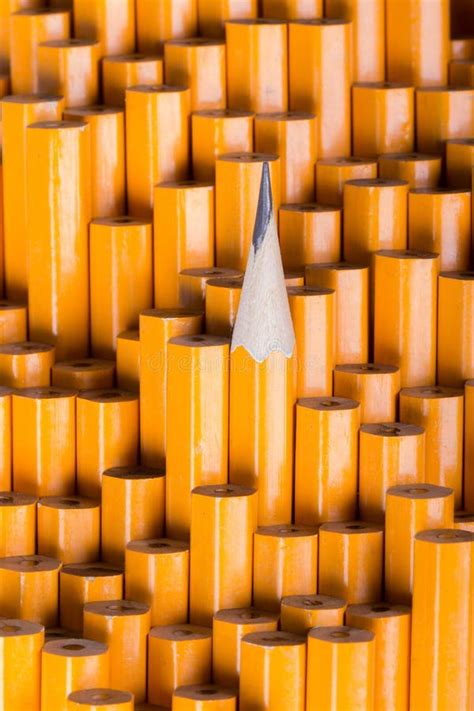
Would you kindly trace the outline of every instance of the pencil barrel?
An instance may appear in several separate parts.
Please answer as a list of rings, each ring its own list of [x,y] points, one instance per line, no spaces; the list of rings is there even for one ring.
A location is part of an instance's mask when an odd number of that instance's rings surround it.
[[[28,306],[30,338],[55,344],[58,360],[88,356],[89,340],[89,322],[88,225],[90,218],[90,128],[82,122],[49,121],[32,124],[27,129],[26,161],[28,201],[28,239],[31,247],[29,251]],[[61,209],[64,200],[68,201],[68,211]]]
[[[128,209],[134,217],[151,218],[153,209],[153,187],[158,183],[174,180],[185,180],[188,176],[190,90],[183,87],[175,87],[164,85],[139,85],[126,89],[126,124]]]
[[[438,384],[459,388],[463,387],[465,382],[474,376],[474,337],[471,319],[472,310],[474,303],[474,273],[450,271],[439,276],[438,322],[437,375]]]
[[[96,219],[90,223],[90,288],[91,310],[91,350],[94,357],[108,359],[115,359],[117,345],[117,336],[123,331],[137,327],[140,312],[151,307],[153,302],[152,243],[152,225],[147,221],[124,216],[119,217]]]
[[[108,646],[110,661],[110,673],[109,682],[112,687],[120,690],[131,691],[138,703],[144,702],[146,695],[147,653],[147,637],[150,627],[150,611],[148,606],[137,602],[119,599],[114,601],[100,602],[89,602],[84,607],[84,637],[101,643]]]
[[[253,539],[257,521],[257,494],[253,488],[234,485],[197,487],[192,494],[191,513],[190,570],[190,620],[192,624],[210,625],[214,614],[221,609],[250,606],[252,595]]]
[[[434,528],[448,528],[453,525],[454,505],[453,490],[425,483],[420,483],[415,485],[400,485],[391,487],[387,490],[385,528],[385,595],[390,602],[400,604],[411,604],[413,589],[415,535],[420,532]]]
[[[77,486],[79,495],[94,498],[100,498],[103,472],[111,467],[133,467],[137,464],[139,435],[139,411],[138,394],[111,389],[105,390],[84,391],[77,397],[77,427],[76,431],[77,449]]]
[[[141,462],[147,466],[163,466],[165,462],[167,384],[167,344],[170,337],[200,333],[202,329],[202,314],[198,311],[182,309],[165,309],[163,310],[146,310],[141,313],[139,319],[140,353],[140,450]]]
[[[383,579],[383,526],[357,521],[345,523],[324,523],[319,530],[319,583],[318,590],[321,594],[332,595],[346,600],[348,604],[362,604],[380,601]]]
[[[5,708],[24,708],[33,711],[40,711],[41,705],[41,652],[44,642],[44,629],[42,625],[29,621],[17,619],[1,618],[0,623],[0,672],[3,680],[0,701]]]
[[[102,517],[101,522],[102,544],[102,559],[115,565],[121,565],[125,562],[126,546],[130,541],[158,537],[164,533],[165,483],[164,471],[140,466],[120,466],[104,470],[102,481]]]
[[[296,711],[303,711],[305,699],[306,646],[304,637],[285,632],[256,632],[245,635],[242,640],[241,653],[241,671],[239,691],[240,711],[250,711],[254,708],[269,706],[276,711],[283,711],[290,708]]]
[[[125,596],[150,605],[151,613],[151,626],[181,624],[187,622],[188,610],[189,563],[189,545],[183,542],[167,539],[147,539],[128,542],[125,552]]]
[[[212,637],[210,628],[185,624],[177,625],[161,626],[152,628],[148,641],[148,663],[149,677],[148,700],[154,704],[171,705],[172,695],[176,688],[190,684],[205,684],[211,681],[211,651]]]
[[[329,521],[352,520],[356,514],[357,506],[358,434],[360,414],[359,404],[354,400],[333,397],[301,398],[296,405],[295,503],[295,523],[314,526]],[[342,452],[336,444],[341,442],[345,443]]]
[[[401,421],[420,426],[425,429],[426,439],[429,444],[426,448],[425,473],[425,481],[430,484],[452,488],[454,492],[456,509],[462,508],[463,422],[463,390],[459,389],[437,386],[433,387],[419,387],[403,389],[400,393],[400,417]]]
[[[187,539],[190,531],[192,490],[198,486],[226,485],[228,480],[228,465],[229,375],[228,369],[229,345],[227,339],[205,335],[175,337],[168,342],[167,369],[166,475],[166,535],[180,540]]]
[[[288,108],[288,41],[287,24],[279,20],[255,19],[238,19],[226,21],[227,73],[227,91],[228,105],[230,109],[252,111],[257,113],[270,112],[285,112]],[[267,66],[273,67],[269,76]]]
[[[12,444],[13,462],[13,486],[14,490],[38,496],[69,496],[75,492],[76,460],[76,443],[75,438],[76,416],[76,395],[74,391],[62,390],[51,387],[29,388],[14,393],[12,400],[12,422],[13,440]]]
[[[159,85],[163,83],[163,57],[152,54],[131,53],[133,54],[120,54],[103,58],[101,63],[102,69],[102,92],[104,104],[114,107],[125,107],[125,92],[128,87],[140,85]]]
[[[241,640],[247,634],[254,632],[265,632],[276,631],[278,627],[278,613],[258,610],[254,608],[239,608],[218,610],[213,616],[213,677],[216,682],[231,688],[238,688],[241,660]]]
[[[62,627],[78,634],[82,634],[83,626],[83,609],[85,604],[91,602],[121,599],[123,592],[123,570],[111,566],[101,562],[85,563],[65,565],[61,568],[59,581],[60,585],[59,608],[60,622]]]
[[[202,183],[195,181],[184,181],[180,182],[168,182],[157,185],[154,189],[154,304],[156,308],[177,308],[180,302],[179,291],[179,274],[183,269],[211,267],[214,263],[215,229],[214,224],[215,202],[215,189],[211,183]]]

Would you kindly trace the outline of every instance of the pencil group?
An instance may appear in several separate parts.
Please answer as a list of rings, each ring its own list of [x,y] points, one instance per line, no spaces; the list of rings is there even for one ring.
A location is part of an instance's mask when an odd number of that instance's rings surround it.
[[[0,711],[126,711],[169,708],[180,711],[469,711],[474,708],[474,584],[474,20],[466,0],[53,0],[0,0]]]

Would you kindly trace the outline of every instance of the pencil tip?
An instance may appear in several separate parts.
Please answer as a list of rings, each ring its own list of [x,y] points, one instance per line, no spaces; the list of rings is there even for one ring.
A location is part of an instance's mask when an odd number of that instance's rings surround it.
[[[258,251],[264,239],[272,213],[273,209],[270,176],[268,162],[264,161],[262,171],[257,209],[252,241],[255,251]]]

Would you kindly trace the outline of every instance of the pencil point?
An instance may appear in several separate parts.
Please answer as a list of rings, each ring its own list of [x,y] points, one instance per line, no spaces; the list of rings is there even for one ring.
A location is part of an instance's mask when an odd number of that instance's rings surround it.
[[[268,162],[263,162],[262,172],[257,209],[252,241],[255,251],[259,249],[264,239],[273,210],[270,176]]]
[[[295,336],[289,306],[279,244],[272,203],[270,175],[268,164],[264,162],[252,243],[253,247],[249,252],[240,301],[231,343],[231,351],[242,345],[255,361],[262,363],[273,351],[283,353],[288,359],[294,351]]]

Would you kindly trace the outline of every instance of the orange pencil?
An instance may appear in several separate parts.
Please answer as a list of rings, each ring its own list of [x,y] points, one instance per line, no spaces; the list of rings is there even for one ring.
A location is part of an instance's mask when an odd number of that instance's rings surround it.
[[[17,619],[1,618],[0,623],[0,674],[2,678],[2,690],[0,694],[0,702],[4,708],[28,709],[28,711],[40,711],[41,705],[41,650],[44,644],[44,627],[37,623]]]
[[[448,528],[453,525],[454,497],[452,488],[435,486],[427,483],[389,487],[386,492],[385,543],[385,597],[392,602],[410,604],[412,600],[415,544],[415,535],[421,531],[436,528]]]
[[[136,23],[138,48],[140,52],[146,52],[161,53],[165,40],[183,37],[194,37],[197,33],[197,13],[196,0],[145,0],[136,0]]]
[[[252,595],[253,540],[257,522],[257,494],[255,488],[233,485],[196,487],[192,492],[191,511],[190,572],[190,621],[194,624],[211,624],[213,616],[218,610],[250,606]]]
[[[57,625],[58,613],[58,588],[59,572],[62,564],[59,560],[39,555],[30,555],[26,556],[12,556],[0,559],[0,607],[3,616],[23,619],[39,623],[47,627],[53,627]]]
[[[358,433],[360,419],[360,407],[355,400],[333,397],[302,398],[296,404],[296,434],[294,518],[297,523],[314,526],[327,521],[350,520],[356,515],[357,505]],[[341,452],[337,443],[342,441],[346,444]]]
[[[20,9],[9,18],[10,32],[10,66],[12,90],[14,94],[30,94],[39,92],[38,48],[40,43],[50,40],[61,40],[69,38],[70,26],[70,13],[66,10],[44,7],[36,9],[33,5],[33,9]]]
[[[91,209],[92,218],[118,217],[125,214],[125,137],[124,114],[123,110],[102,105],[97,105],[65,110],[64,119],[83,121],[90,125],[91,155],[91,178],[92,182]]]
[[[257,528],[254,537],[253,598],[255,604],[258,608],[278,611],[283,597],[287,595],[300,594],[315,594],[317,589],[317,570],[318,532],[317,528],[290,524],[288,525],[266,526]]]
[[[400,385],[400,369],[395,366],[372,363],[365,364],[351,364],[336,366],[334,372],[334,396],[350,398],[360,402],[361,408],[361,424],[391,422],[396,421],[397,401]]]
[[[331,205],[343,207],[343,190],[344,184],[347,180],[376,179],[378,170],[377,161],[374,159],[355,157],[338,158],[336,157],[317,161],[315,169],[316,179],[316,198],[318,203],[324,205]]]
[[[61,119],[65,101],[60,97],[40,95],[17,95],[3,98],[1,104],[3,139],[3,193],[4,215],[4,249],[5,289],[8,299],[22,303],[27,301],[28,280],[27,273],[27,177],[26,164],[27,126],[37,121]]]
[[[307,708],[328,711],[332,709],[352,709],[356,711],[368,711],[374,708],[375,652],[375,635],[371,631],[345,626],[330,626],[311,629],[308,636],[307,701]]]
[[[189,156],[189,130],[190,90],[183,87],[175,87],[164,85],[139,85],[126,89],[126,134],[127,156],[127,188],[129,212],[136,217],[151,218],[153,206],[153,189],[155,184],[165,181],[187,179]]]
[[[260,19],[227,20],[226,26],[227,68],[227,88],[228,106],[232,109],[253,111],[258,113],[267,112],[285,112],[288,107],[288,50],[287,23],[279,20]],[[272,69],[270,75],[267,69],[270,65]]]
[[[353,68],[353,78],[355,82],[383,82],[385,78],[385,0],[325,0],[325,16],[330,18],[343,19],[352,22]]]
[[[394,709],[409,709],[409,683],[411,628],[411,611],[409,606],[380,603],[373,605],[352,605],[348,607],[346,614],[346,625],[367,630],[375,634],[375,667],[378,671],[375,675],[374,708],[378,711],[390,711]]]
[[[225,609],[217,611],[213,617],[213,678],[217,683],[236,688],[239,680],[241,653],[241,641],[243,636],[249,633],[257,631],[276,631],[278,626],[278,613],[263,611],[253,608],[243,608]]]
[[[101,0],[91,3],[87,0],[73,0],[74,36],[81,39],[94,40],[98,41],[100,46],[100,56],[116,55],[133,52],[135,48],[135,0]]]
[[[73,494],[75,489],[76,461],[75,423],[76,419],[76,392],[50,387],[19,389],[12,397],[12,422],[13,440],[12,444],[13,462],[13,486],[14,490],[39,496],[67,496]]]
[[[231,19],[246,19],[257,18],[258,14],[258,0],[197,0],[198,17],[199,33],[205,37],[225,37],[225,22]]]
[[[55,357],[55,346],[27,341],[20,343],[0,345],[0,381],[3,386],[9,386],[17,389],[49,386],[51,378],[51,371]]]
[[[455,495],[455,509],[461,508],[462,500],[463,430],[463,390],[448,387],[435,386],[431,387],[422,387],[404,388],[400,393],[400,421],[424,427],[426,434],[426,458],[425,481],[431,484],[453,488]]]
[[[151,615],[151,626],[187,623],[188,613],[189,559],[189,544],[178,541],[161,538],[130,541],[127,545],[125,552],[125,597],[149,604]]]
[[[305,698],[306,641],[305,637],[286,632],[256,632],[243,636],[241,648],[241,672],[239,688],[240,711],[252,711],[257,708],[266,711],[285,711],[289,708],[293,711],[303,711]]]
[[[139,419],[139,402],[138,394],[116,389],[82,391],[77,398],[77,427],[76,431],[77,449],[77,484],[80,495],[95,498],[100,498],[103,471],[112,467],[135,466],[138,457]]]
[[[10,15],[18,10],[39,7],[43,6],[43,0],[5,0],[0,5],[0,73],[8,73],[10,61]]]
[[[470,380],[465,383],[464,394],[465,392],[465,409],[464,432],[465,439],[464,456],[464,506],[467,511],[474,511],[474,440],[473,436],[474,432],[474,380]]]
[[[374,295],[375,310],[374,319],[374,357],[377,362],[392,363],[400,367],[400,377],[401,387],[410,387],[435,384],[436,378],[437,297],[437,278],[439,267],[439,259],[436,254],[424,252],[393,250],[381,250],[374,253],[373,266],[375,276]],[[415,305],[411,298],[415,287],[419,297]]]
[[[190,532],[192,491],[197,487],[205,485],[226,485],[228,480],[229,363],[229,341],[221,337],[206,335],[191,335],[172,338],[168,341],[167,356],[166,467],[166,529],[168,537],[186,541]]]
[[[343,189],[344,223],[343,252],[345,261],[370,266],[373,252],[381,249],[402,250],[407,246],[407,210],[408,182],[400,180],[385,180],[380,178],[372,180],[351,180],[346,182]]]
[[[413,619],[411,669],[410,709],[424,708],[428,711],[439,709],[469,708],[472,698],[472,667],[462,661],[472,659],[472,621],[474,533],[455,529],[435,529],[418,533],[415,538],[414,586],[412,614]]]
[[[295,351],[293,359],[295,369],[296,387],[295,398],[305,398],[332,394],[333,368],[335,364],[334,351],[335,292],[331,288],[302,286],[287,288],[288,298],[295,334]]]
[[[324,523],[319,530],[319,554],[318,589],[320,593],[340,597],[350,604],[363,604],[380,600],[383,581],[383,526],[357,521],[343,523]]]
[[[439,253],[439,267],[441,271],[469,270],[471,251],[471,193],[469,189],[424,188],[409,191],[408,199],[409,220],[408,225],[408,239],[410,250]]]
[[[443,272],[439,278],[439,292],[438,317],[437,382],[441,385],[445,385],[459,388],[464,386],[465,381],[474,377],[474,336],[471,317],[474,304],[474,272]]]
[[[410,190],[421,188],[436,188],[440,182],[441,172],[441,164],[442,160],[440,156],[417,153],[396,153],[381,155],[378,160],[380,178],[391,180],[404,180],[408,182]]]
[[[474,163],[474,139],[465,138],[467,139],[451,139],[446,142],[446,154],[447,176],[448,183],[451,187],[471,189],[471,168]]]
[[[341,231],[342,211],[339,207],[328,205],[319,205],[315,203],[305,203],[292,205],[281,205],[279,212],[279,227],[280,247],[284,269],[297,269],[308,264],[334,262],[339,261],[341,254]]]
[[[165,41],[164,50],[165,82],[170,85],[190,87],[190,104],[191,112],[203,110],[222,109],[226,108],[226,60],[225,41],[205,38],[194,38],[190,39],[177,39]]]
[[[27,309],[25,305],[17,304],[6,301],[0,301],[0,344],[17,343],[26,341],[27,331]]]
[[[94,104],[98,102],[99,96],[99,43],[94,41],[75,39],[60,39],[41,43],[38,48],[38,65],[39,87],[41,91],[63,95],[66,107],[75,107]]]
[[[83,631],[83,607],[88,602],[120,599],[123,595],[123,570],[100,562],[93,563],[73,564],[63,566],[60,572],[60,621],[62,626],[79,634]]]
[[[58,558],[65,564],[93,562],[99,558],[100,542],[100,506],[98,501],[75,497],[46,496],[41,498],[38,504],[38,554]]]
[[[93,390],[113,387],[115,378],[115,365],[113,361],[109,361],[89,358],[91,359],[87,359],[59,362],[54,364],[51,370],[52,385],[63,389],[80,390]]]
[[[449,139],[473,137],[474,129],[474,88],[448,86],[416,89],[416,121],[417,151],[444,155],[445,141]]]
[[[313,114],[293,111],[285,113],[258,113],[255,118],[255,150],[264,153],[273,153],[280,156],[281,178],[281,200],[282,204],[311,202],[314,198],[314,167],[317,157],[317,119]]]
[[[289,22],[289,81],[290,107],[291,111],[309,111],[316,114],[318,131],[318,154],[319,158],[345,157],[350,155],[351,149],[350,120],[351,112],[350,86],[352,77],[351,38],[351,22],[339,19],[312,19]]]
[[[154,187],[154,255],[154,303],[156,308],[175,308],[179,306],[179,274],[184,269],[208,267],[214,265],[214,234],[215,190],[210,182],[185,181],[160,183]]]
[[[89,230],[90,266],[91,350],[94,357],[114,359],[118,334],[125,330],[138,327],[139,312],[152,306],[153,297],[152,292],[152,228],[150,222],[125,216],[104,218],[92,220]]]
[[[263,17],[273,18],[277,18],[289,20],[296,19],[309,19],[317,17],[322,17],[323,13],[323,4],[322,0],[262,0]]]
[[[184,624],[180,625],[163,625],[152,628],[148,638],[148,698],[150,702],[171,706],[172,696],[175,689],[185,684],[208,683],[211,678],[211,656],[212,634],[210,628],[194,625]]]
[[[210,279],[206,282],[205,301],[205,315],[206,333],[230,338],[235,322],[241,295],[242,285],[242,280],[237,278],[223,279]]]
[[[386,0],[386,45],[387,77],[389,81],[404,82],[417,87],[446,85],[449,54],[449,0],[402,0]]]
[[[203,268],[197,268],[183,269],[178,275],[178,285],[179,303],[181,307],[205,311],[205,305],[206,285],[209,279],[221,279],[226,280],[234,278],[239,280],[242,276],[242,271],[235,269],[230,269],[222,267],[207,267]]]
[[[139,331],[136,329],[121,332],[117,337],[116,365],[117,371],[117,384],[119,388],[133,392],[139,391],[140,355],[140,350]]]
[[[395,422],[384,424],[365,424],[360,427],[359,480],[359,511],[362,518],[369,521],[383,522],[386,508],[386,492],[389,487],[420,483],[425,481],[425,433],[422,427]]]
[[[118,107],[125,107],[125,92],[127,88],[139,85],[159,85],[163,83],[163,57],[150,54],[135,53],[105,57],[101,61],[102,73],[102,88],[103,100],[105,104]]]
[[[85,639],[95,640],[108,646],[110,658],[110,685],[119,690],[131,691],[138,702],[144,701],[146,694],[147,636],[150,629],[150,613],[148,605],[132,601],[119,599],[121,600],[89,602],[84,606],[84,635]]]
[[[405,85],[386,82],[354,84],[352,88],[352,103],[353,117],[352,122],[353,150],[356,155],[375,157],[385,153],[402,152],[411,152],[414,148],[415,109],[414,102],[414,87]]]
[[[141,313],[139,319],[140,353],[140,450],[141,462],[148,466],[163,466],[165,462],[167,383],[167,343],[171,337],[202,332],[202,312],[180,309],[168,309],[166,310],[147,310]]]
[[[27,233],[29,241],[28,312],[31,338],[55,343],[58,360],[87,356],[89,341],[88,223],[90,219],[90,128],[83,122],[45,121],[30,125],[27,130],[26,168],[27,175],[28,207]],[[67,200],[68,210],[63,209],[63,200]]]
[[[12,488],[12,481],[11,477],[12,473],[12,390],[4,386],[0,386],[0,465],[0,491],[10,491]]]
[[[164,534],[165,480],[164,471],[140,465],[136,466],[117,466],[103,470],[102,483],[101,529],[102,559],[115,565],[124,565],[126,546],[130,541],[158,537]]]
[[[31,495],[15,493],[8,490],[0,492],[0,558],[18,555],[34,555],[36,548],[36,510],[37,498]]]
[[[240,151],[246,153],[253,151],[253,136],[254,114],[249,111],[239,111],[228,109],[220,109],[218,110],[197,111],[192,113],[192,149],[193,173],[196,180],[205,181],[214,180],[215,174],[215,162],[218,156],[222,154],[231,153]]]
[[[307,264],[305,271],[305,281],[308,286],[316,286],[335,289],[335,347],[334,360],[337,365],[348,364],[365,363],[368,357],[369,283],[369,268],[343,262],[334,263]]]
[[[280,626],[282,630],[292,632],[296,634],[306,634],[311,628],[316,627],[338,625],[342,625],[344,621],[344,616],[347,606],[346,602],[340,598],[324,595],[290,595],[283,598],[281,604],[281,617]]]

